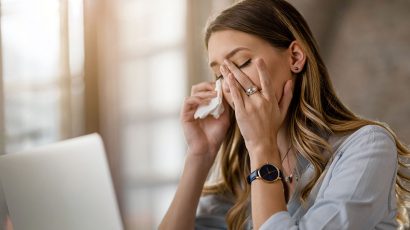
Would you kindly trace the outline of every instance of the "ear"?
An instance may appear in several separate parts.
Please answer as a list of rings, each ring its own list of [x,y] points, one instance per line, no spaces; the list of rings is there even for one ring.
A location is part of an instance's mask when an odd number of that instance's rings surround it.
[[[306,60],[306,56],[301,46],[298,42],[299,41],[293,41],[288,48],[290,53],[290,66],[291,72],[295,73],[296,74],[302,71],[304,67]]]

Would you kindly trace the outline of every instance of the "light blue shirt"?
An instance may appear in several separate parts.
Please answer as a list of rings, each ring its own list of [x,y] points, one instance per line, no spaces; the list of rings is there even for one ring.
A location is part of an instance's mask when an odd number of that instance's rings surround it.
[[[368,125],[349,135],[341,136],[330,136],[329,143],[333,146],[334,154],[310,194],[306,203],[302,206],[298,198],[301,189],[313,174],[313,167],[307,160],[300,158],[298,167],[300,178],[293,194],[287,206],[288,211],[279,212],[274,214],[261,226],[261,230],[274,229],[307,229],[311,230],[330,229],[397,229],[396,214],[397,213],[395,191],[396,174],[398,165],[397,150],[393,139],[385,129],[379,126]],[[227,229],[225,215],[234,202],[231,198],[220,195],[209,195],[201,197],[197,212],[196,223],[196,229]],[[252,229],[252,224],[249,220],[247,229]]]

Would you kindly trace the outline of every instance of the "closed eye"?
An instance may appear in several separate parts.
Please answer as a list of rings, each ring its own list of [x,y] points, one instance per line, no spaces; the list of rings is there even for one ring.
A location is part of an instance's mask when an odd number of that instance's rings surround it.
[[[248,59],[246,62],[239,66],[236,67],[240,69],[241,69],[247,66],[251,63],[251,59]],[[218,75],[215,76],[216,80],[218,80],[224,77],[223,76],[222,74],[218,76]]]
[[[251,63],[251,59],[248,59],[246,62],[239,66],[238,65],[238,69],[239,67],[240,69],[245,67],[249,65]]]

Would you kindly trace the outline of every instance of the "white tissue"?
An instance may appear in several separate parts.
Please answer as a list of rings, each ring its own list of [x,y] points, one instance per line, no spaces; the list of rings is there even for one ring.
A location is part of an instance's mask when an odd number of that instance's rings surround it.
[[[206,117],[210,114],[213,115],[214,118],[218,119],[220,115],[224,112],[224,107],[222,101],[223,97],[222,88],[222,79],[218,79],[216,82],[215,91],[217,92],[217,96],[211,100],[209,104],[207,105],[203,105],[199,107],[198,108],[195,113],[194,116],[195,119],[202,119]]]

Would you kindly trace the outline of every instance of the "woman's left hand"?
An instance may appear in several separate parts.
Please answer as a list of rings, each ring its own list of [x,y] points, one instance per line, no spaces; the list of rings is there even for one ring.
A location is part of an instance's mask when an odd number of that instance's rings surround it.
[[[236,119],[247,148],[250,154],[251,160],[256,157],[261,159],[266,158],[267,154],[271,154],[277,151],[277,135],[280,128],[285,119],[287,111],[291,101],[293,93],[293,83],[291,79],[285,82],[282,96],[279,102],[275,95],[275,91],[272,82],[272,76],[269,76],[266,65],[262,59],[258,59],[256,62],[257,69],[261,85],[261,89],[257,92],[249,96],[245,93],[244,89],[251,87],[249,77],[244,74],[241,70],[228,60],[224,61],[229,70],[222,71],[224,76],[227,81],[232,97],[234,103]]]

